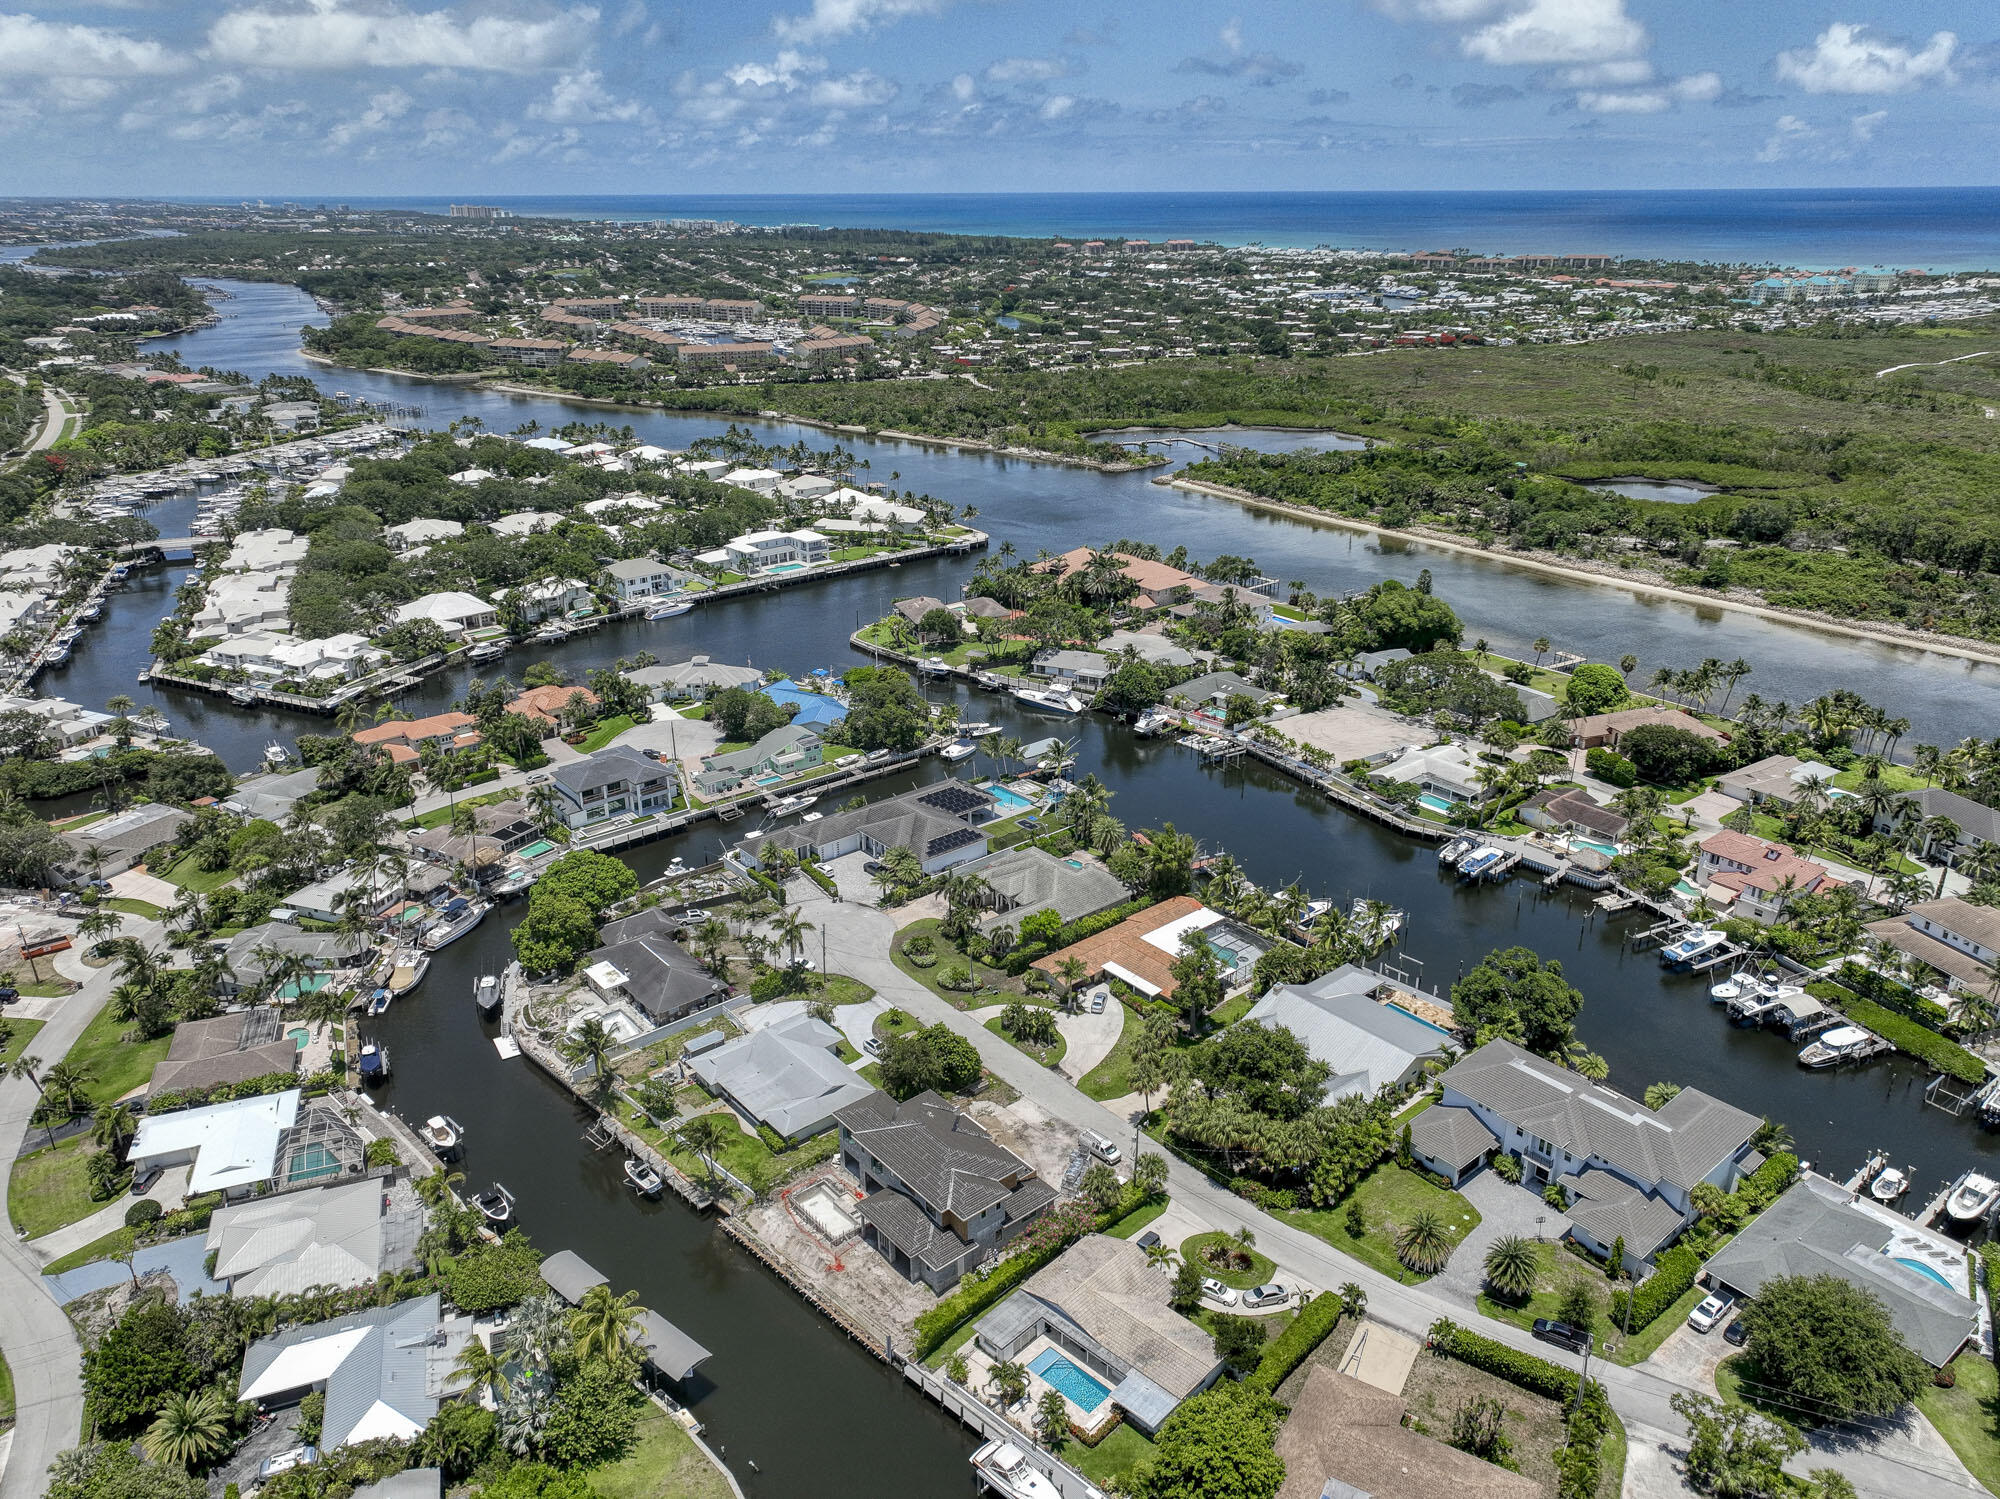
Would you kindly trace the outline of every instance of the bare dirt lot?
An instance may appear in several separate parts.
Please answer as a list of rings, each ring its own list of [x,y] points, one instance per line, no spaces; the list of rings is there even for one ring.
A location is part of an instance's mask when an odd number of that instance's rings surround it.
[[[1355,699],[1344,699],[1339,706],[1280,720],[1274,726],[1278,732],[1331,753],[1337,762],[1366,757],[1410,745],[1425,743],[1433,736],[1383,708]]]
[[[1078,1147],[1076,1131],[1071,1126],[1054,1119],[1030,1099],[1018,1098],[1004,1107],[981,1100],[970,1105],[966,1112],[991,1133],[995,1140],[1029,1163],[1044,1180],[1059,1187],[1073,1153]]]

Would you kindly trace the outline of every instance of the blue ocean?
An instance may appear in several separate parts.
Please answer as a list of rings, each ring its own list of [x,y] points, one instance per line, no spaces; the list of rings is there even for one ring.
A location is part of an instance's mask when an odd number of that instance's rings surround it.
[[[1483,254],[1600,252],[1620,256],[1814,269],[1882,266],[1952,270],[2000,268],[2000,187],[1615,191],[869,194],[474,197],[521,215],[636,221],[679,218],[726,219],[757,226],[802,224],[1020,236],[1191,238],[1219,243],[1415,252],[1461,248]],[[345,199],[355,207],[445,210],[451,198]]]

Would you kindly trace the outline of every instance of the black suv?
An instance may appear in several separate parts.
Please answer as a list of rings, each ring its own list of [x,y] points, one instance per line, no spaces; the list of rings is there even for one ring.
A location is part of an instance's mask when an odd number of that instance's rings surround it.
[[[1589,1346],[1589,1336],[1583,1331],[1565,1322],[1553,1319],[1539,1318],[1533,1322],[1532,1335],[1537,1339],[1557,1345],[1579,1354],[1586,1352]]]

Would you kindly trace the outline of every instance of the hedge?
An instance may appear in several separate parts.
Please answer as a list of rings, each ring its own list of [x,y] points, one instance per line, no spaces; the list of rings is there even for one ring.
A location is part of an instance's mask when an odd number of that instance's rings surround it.
[[[1987,1077],[1986,1064],[1972,1052],[1923,1025],[1834,984],[1822,982],[1808,986],[1808,993],[1838,1006],[1850,1021],[1878,1034],[1904,1052],[1965,1084],[1979,1084]]]
[[[1018,974],[1026,970],[1034,961],[1094,936],[1157,904],[1151,896],[1143,896],[1065,925],[1053,940],[1045,944],[1031,942],[1019,944],[1007,957],[1005,968],[1011,974]]]
[[[1334,1330],[1345,1308],[1343,1300],[1335,1293],[1322,1291],[1305,1304],[1282,1334],[1267,1345],[1256,1368],[1245,1382],[1266,1393],[1274,1393],[1287,1377],[1303,1363]]]
[[[1614,1325],[1629,1334],[1647,1327],[1672,1306],[1694,1285],[1702,1264],[1702,1256],[1689,1246],[1679,1244],[1658,1257],[1653,1274],[1631,1291],[1620,1289],[1613,1292],[1610,1318]]]
[[[798,868],[826,893],[837,897],[837,888],[833,878],[811,861],[802,861]]]
[[[1450,1320],[1440,1318],[1430,1329],[1429,1342],[1432,1352],[1457,1359],[1531,1393],[1561,1402],[1567,1401],[1577,1392],[1577,1376],[1556,1364],[1463,1329]],[[1595,1381],[1590,1381],[1590,1388],[1602,1391]]]
[[[1773,1155],[1760,1165],[1757,1170],[1738,1187],[1737,1193],[1752,1213],[1766,1208],[1796,1181],[1800,1173],[1796,1154],[1782,1152]]]

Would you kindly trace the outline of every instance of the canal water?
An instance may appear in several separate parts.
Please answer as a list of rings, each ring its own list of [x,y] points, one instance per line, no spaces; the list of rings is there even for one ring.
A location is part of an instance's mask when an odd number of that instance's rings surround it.
[[[412,1120],[446,1111],[468,1128],[468,1182],[504,1181],[518,1196],[523,1224],[546,1249],[574,1248],[715,1351],[695,1406],[752,1494],[960,1493],[969,1441],[704,1222],[677,1204],[642,1205],[623,1188],[619,1161],[584,1145],[585,1114],[526,1060],[501,1061],[470,1002],[475,977],[504,966],[514,905],[438,956],[426,983],[373,1026],[396,1065],[382,1101]],[[1659,1079],[1700,1087],[1791,1126],[1805,1155],[1840,1173],[1883,1148],[1928,1192],[1976,1159],[2000,1167],[2000,1139],[1921,1105],[1921,1069],[1895,1059],[1836,1074],[1805,1073],[1778,1036],[1730,1029],[1696,980],[1664,975],[1654,955],[1627,950],[1628,918],[1604,918],[1578,893],[1545,894],[1526,881],[1465,889],[1440,879],[1431,850],[1337,809],[1254,763],[1208,771],[1171,742],[1139,740],[1108,720],[1046,718],[960,686],[938,688],[1015,737],[1076,736],[1080,766],[1114,789],[1113,812],[1133,828],[1171,820],[1211,851],[1226,849],[1267,888],[1298,878],[1314,895],[1379,897],[1411,912],[1405,950],[1414,977],[1441,991],[1491,949],[1519,943],[1560,961],[1587,998],[1579,1034],[1611,1063],[1611,1082],[1633,1095]],[[1386,544],[1161,488],[1143,474],[1118,475],[846,437],[872,467],[862,475],[979,507],[978,524],[1027,555],[1126,537],[1256,558],[1266,573],[1326,591],[1429,570],[1475,634],[1517,651],[1537,634],[1600,658],[1632,650],[1651,665],[1743,656],[1757,668],[1745,687],[1795,702],[1842,685],[1914,721],[1913,738],[1942,742],[1989,729],[2000,706],[2000,670],[1552,578],[1436,549]],[[806,585],[658,622],[616,626],[548,653],[573,672],[644,648],[667,660],[695,652],[796,672],[857,662],[844,637],[911,593],[954,597],[972,563],[948,558]],[[313,375],[324,389],[425,407],[427,426],[475,414],[492,430],[604,418],[670,447],[718,429],[717,420],[587,408],[314,366],[296,354],[297,326],[323,320],[310,301],[289,287],[232,283],[219,325],[172,342],[192,365]],[[116,595],[67,668],[44,676],[41,689],[95,706],[120,691],[147,700],[135,678],[180,573],[168,569]],[[175,723],[246,770],[270,738],[325,729],[324,720],[244,711],[197,695],[162,690],[157,699]],[[713,823],[630,854],[644,878],[676,856],[703,863],[723,847]],[[432,679],[402,701],[416,714],[443,707],[463,690],[464,676]],[[753,424],[768,441],[830,443],[829,435],[783,423]],[[877,796],[945,773],[935,762],[869,788]],[[503,668],[517,679],[530,658],[517,652]]]

